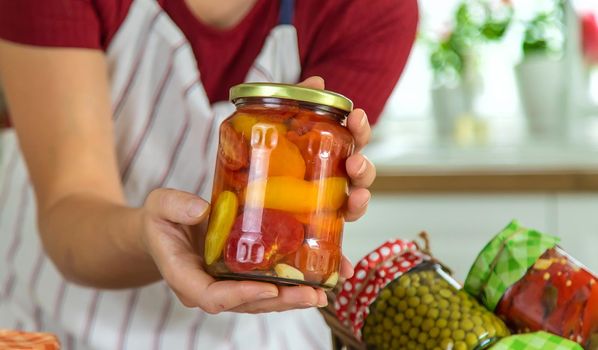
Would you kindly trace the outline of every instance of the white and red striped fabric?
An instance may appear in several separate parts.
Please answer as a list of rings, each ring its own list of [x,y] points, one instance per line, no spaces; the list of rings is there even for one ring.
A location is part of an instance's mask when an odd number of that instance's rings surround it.
[[[1,132],[0,147],[3,160],[0,164],[0,327],[36,331],[45,331],[57,334],[66,350],[113,349],[324,349],[330,347],[330,332],[316,310],[254,315],[227,313],[215,316],[183,307],[164,283],[157,283],[143,288],[118,291],[102,291],[79,287],[64,280],[43,252],[36,227],[35,199],[15,133],[9,130]],[[141,205],[148,192],[159,187],[169,187],[196,193],[210,199],[215,153],[217,125],[234,109],[227,101],[211,104],[205,94],[192,50],[181,31],[153,0],[136,0],[107,51],[109,62],[118,162],[127,199],[132,206]],[[247,76],[246,81],[273,81],[295,83],[299,79],[300,69],[296,32],[291,25],[279,25],[273,29],[264,47]]]

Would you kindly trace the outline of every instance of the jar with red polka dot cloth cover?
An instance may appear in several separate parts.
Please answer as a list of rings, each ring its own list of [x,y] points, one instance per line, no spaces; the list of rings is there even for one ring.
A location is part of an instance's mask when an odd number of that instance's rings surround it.
[[[501,338],[509,335],[509,331],[501,320],[488,311],[472,297],[465,293],[443,265],[426,252],[422,251],[414,241],[390,240],[380,246],[357,263],[354,276],[339,285],[334,304],[338,320],[353,333],[354,338],[361,342],[361,348],[374,349],[408,349],[479,350],[488,349]]]

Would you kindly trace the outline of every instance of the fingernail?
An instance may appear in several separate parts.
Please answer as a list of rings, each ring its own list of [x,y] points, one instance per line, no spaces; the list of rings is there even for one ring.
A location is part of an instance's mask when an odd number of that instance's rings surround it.
[[[187,214],[191,217],[198,217],[202,215],[205,211],[208,205],[204,202],[199,200],[193,200],[190,205],[188,209]]]
[[[265,299],[277,297],[277,293],[273,291],[265,291],[267,292],[262,292],[258,295],[260,299]]]
[[[365,112],[363,112],[362,117],[360,121],[360,127],[364,127],[368,121],[367,116]]]
[[[328,300],[325,294],[324,295],[323,300],[318,300],[318,304],[317,307],[322,308],[322,307],[326,307],[328,304]],[[320,297],[319,299],[321,299]]]
[[[367,163],[366,159],[363,159],[361,164],[358,170],[356,175],[359,176],[363,175],[365,172],[367,167]]]

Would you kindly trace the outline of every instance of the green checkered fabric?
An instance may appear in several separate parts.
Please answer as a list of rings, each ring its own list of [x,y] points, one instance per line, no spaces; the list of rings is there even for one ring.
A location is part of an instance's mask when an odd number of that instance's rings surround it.
[[[502,339],[500,341],[490,348],[490,350],[569,350],[584,350],[579,344],[561,337],[544,332],[537,332],[535,333],[523,334],[510,336]]]
[[[480,253],[470,270],[465,282],[465,290],[480,300],[489,310],[494,311],[503,294],[511,286],[523,277],[527,271],[545,251],[555,246],[560,240],[556,237],[544,234],[538,231],[523,227],[516,221],[512,221],[508,226],[486,245]]]

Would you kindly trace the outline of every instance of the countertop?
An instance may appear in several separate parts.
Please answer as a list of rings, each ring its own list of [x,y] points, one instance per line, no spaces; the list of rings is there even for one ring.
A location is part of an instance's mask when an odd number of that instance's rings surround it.
[[[541,137],[529,135],[521,119],[499,119],[487,120],[474,125],[469,122],[462,124],[457,136],[439,139],[430,120],[408,120],[391,123],[387,122],[376,127],[373,140],[364,152],[376,165],[378,176],[371,190],[379,192],[484,192],[511,191],[523,192],[556,191],[574,192],[585,191],[598,191],[598,117],[587,117],[572,124],[566,132],[556,137]]]

